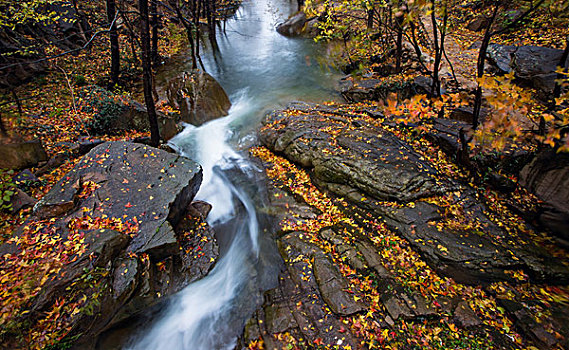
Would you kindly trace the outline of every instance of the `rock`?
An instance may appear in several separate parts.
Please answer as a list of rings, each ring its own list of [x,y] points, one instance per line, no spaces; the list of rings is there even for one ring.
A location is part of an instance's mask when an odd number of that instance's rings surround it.
[[[485,16],[481,15],[476,18],[467,24],[466,28],[471,31],[478,32],[483,30],[487,28],[489,21]]]
[[[496,301],[505,309],[509,316],[522,331],[524,333],[535,341],[540,348],[545,349],[550,349],[555,348],[560,345],[559,342],[562,341],[566,344],[568,343],[567,339],[568,331],[566,324],[569,319],[566,314],[566,306],[559,304],[547,305],[546,309],[554,311],[549,314],[541,316],[538,323],[535,317],[535,313],[531,307],[540,302],[529,300],[523,303],[511,300],[499,299]],[[546,330],[545,325],[550,327],[558,333],[563,334],[561,338],[557,339],[554,334]],[[540,307],[546,306],[542,304]],[[559,311],[565,309],[560,313]]]
[[[180,76],[173,79],[168,82],[167,95],[167,100],[171,107],[179,111],[181,120],[188,123],[198,126],[208,121],[222,117],[227,115],[231,104],[226,93],[219,83],[208,73],[199,70],[195,70],[191,72],[185,72]]]
[[[288,330],[297,326],[297,325],[290,310],[287,306],[283,305],[276,306],[270,305],[264,308],[266,322],[266,326],[268,331],[273,334],[278,333],[282,333]]]
[[[245,341],[256,339],[255,335],[260,333],[265,343],[265,348],[272,349],[286,347],[286,343],[281,342],[272,335],[275,333],[287,331],[298,339],[305,338],[311,345],[315,341],[321,342],[322,346],[326,348],[333,348],[339,344],[357,349],[356,340],[339,316],[360,309],[361,305],[354,300],[352,295],[339,288],[346,288],[345,280],[326,257],[321,249],[314,245],[303,240],[309,238],[302,232],[289,232],[278,239],[279,250],[285,263],[285,268],[280,274],[277,287],[265,293],[265,303],[257,312],[254,319],[250,321]],[[328,308],[339,313],[331,313]],[[314,257],[314,264],[309,263]]]
[[[305,24],[309,21],[304,12],[301,11],[295,14],[290,17],[284,22],[278,25],[277,25],[276,29],[279,34],[290,37],[299,36],[303,34],[305,28]]]
[[[354,300],[354,296],[344,291],[348,289],[348,284],[344,278],[333,264],[323,255],[314,255],[314,274],[321,294],[325,302],[336,315],[347,316],[364,310],[365,308],[363,304]]]
[[[486,60],[490,63],[493,68],[502,74],[510,73],[512,69],[510,65],[512,58],[513,53],[517,50],[517,46],[510,46],[495,44],[491,44],[488,46]]]
[[[510,65],[514,70],[516,77],[530,83],[536,88],[548,93],[552,93],[555,86],[555,79],[557,79],[557,74],[555,72],[561,60],[563,54],[563,50],[533,46],[522,46],[517,49],[513,55]],[[566,60],[563,68],[568,68],[569,60]]]
[[[556,71],[562,57],[563,50],[534,46],[507,46],[496,44],[491,44],[488,48],[487,59],[493,67],[503,74],[514,71],[516,78],[532,86],[546,94],[552,94],[557,76]],[[563,67],[567,68],[569,64],[568,59]]]
[[[0,143],[0,168],[13,169],[22,169],[36,166],[41,162],[48,160],[48,156],[40,140],[36,140],[32,141],[7,143]]]
[[[203,277],[211,269],[219,253],[212,229],[207,225],[200,211],[207,212],[207,205],[203,203],[193,207],[191,202],[199,187],[202,176],[201,167],[189,159],[144,145],[125,142],[107,142],[94,148],[35,205],[32,215],[25,225],[34,225],[41,218],[51,218],[50,227],[64,240],[72,240],[70,226],[81,236],[86,251],[63,267],[56,278],[43,284],[40,295],[30,301],[31,311],[25,316],[30,327],[69,288],[88,298],[96,298],[91,311],[82,309],[74,316],[73,333],[80,335],[77,348],[95,343],[104,331],[112,333],[113,327],[147,310],[158,303],[162,297],[175,293],[192,281]],[[0,254],[17,253],[19,247],[10,242],[0,246]],[[86,273],[95,276],[91,284],[80,282]],[[198,255],[193,252],[199,246],[203,253]],[[16,234],[22,234],[23,227]]]
[[[87,86],[80,91],[79,95],[82,101],[80,108],[84,111],[96,115],[93,119],[87,122],[87,127],[91,134],[98,135],[113,134],[129,130],[146,131],[150,129],[148,114],[144,105],[136,101],[127,99],[97,86]],[[158,124],[161,138],[165,141],[167,141],[178,133],[178,118],[157,112]]]
[[[539,219],[540,223],[564,240],[569,241],[569,155],[565,153],[556,153],[553,149],[539,154],[527,165],[521,171],[519,180],[520,184],[536,195],[544,204]]]
[[[471,309],[467,302],[461,301],[457,306],[454,312],[454,321],[459,325],[466,328],[478,326],[483,323],[478,317],[475,312]]]
[[[69,158],[69,154],[65,153],[59,153],[54,156],[48,160],[48,162],[39,168],[35,173],[36,176],[41,176],[52,171],[53,170],[58,168],[66,162]]]
[[[10,210],[12,213],[16,213],[25,208],[32,207],[37,203],[37,199],[30,196],[18,188],[15,192],[11,199],[11,206]]]
[[[471,125],[472,124],[455,120],[438,118],[434,118],[432,127],[426,133],[426,138],[428,139],[437,145],[448,155],[454,159],[457,159],[457,157],[462,150],[462,146],[460,142],[460,132],[461,128],[467,134],[471,129]]]
[[[360,209],[383,219],[390,228],[408,240],[413,249],[417,250],[431,267],[443,274],[464,283],[478,283],[512,279],[504,271],[523,268],[534,280],[556,283],[569,280],[569,271],[559,263],[545,250],[528,238],[521,239],[502,229],[486,215],[487,208],[478,201],[474,190],[467,185],[457,182],[438,172],[428,161],[377,121],[370,120],[368,111],[351,106],[336,106],[302,105],[296,104],[294,110],[273,112],[266,115],[259,133],[260,141],[271,150],[283,154],[288,159],[309,169],[314,183],[322,189],[344,199]],[[445,220],[454,220],[455,216],[445,218],[445,211],[436,204],[421,199],[435,197],[451,198],[453,205],[460,207],[465,217],[476,221],[480,226],[476,229],[464,227],[458,230],[444,224]],[[505,244],[509,239],[520,243],[515,246]],[[393,124],[387,117],[385,123]],[[398,203],[393,206],[385,202]],[[358,127],[351,126],[357,121]]]
[[[40,181],[29,169],[25,169],[19,173],[14,176],[12,180],[15,185],[19,188],[25,191],[26,190],[31,187],[37,186],[40,182]]]
[[[391,274],[385,268],[381,262],[378,252],[368,243],[363,241],[357,243],[358,250],[361,252],[366,262],[369,267],[375,270],[379,278],[384,280],[392,278]]]
[[[87,140],[79,142],[78,147],[78,152],[80,155],[84,155],[90,151],[90,150],[99,145],[105,142],[101,140]]]
[[[412,80],[400,82],[391,82],[378,79],[344,80],[340,83],[341,94],[347,102],[380,101],[386,102],[391,94],[396,94],[398,100],[403,100],[408,99],[415,95],[420,94],[430,95],[432,80],[427,77],[419,76]]]
[[[320,34],[321,30],[318,26],[319,20],[319,18],[313,18],[308,20],[305,24],[304,29],[302,35],[304,37],[310,38],[314,38],[318,36]]]

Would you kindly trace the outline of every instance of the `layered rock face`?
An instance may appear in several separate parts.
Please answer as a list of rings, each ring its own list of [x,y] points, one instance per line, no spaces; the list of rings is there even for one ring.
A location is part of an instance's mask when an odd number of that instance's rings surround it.
[[[414,151],[412,147],[386,129],[324,106],[294,105],[295,111],[276,111],[266,117],[265,126],[260,133],[261,141],[272,151],[282,153],[289,159],[312,170],[312,178],[319,187],[347,200],[363,210],[373,212],[410,242],[433,267],[458,281],[469,283],[483,281],[487,282],[508,279],[505,270],[523,268],[537,281],[567,281],[568,271],[557,264],[556,260],[525,237],[514,237],[489,218],[488,210],[477,198],[475,191],[467,185],[446,176],[433,167],[424,156]],[[454,216],[448,210],[454,211],[470,222],[459,228],[445,225],[449,215]],[[442,198],[450,204],[448,209],[443,209],[435,198]],[[511,247],[507,242],[513,240],[521,244]]]
[[[94,148],[35,205],[32,216],[19,232],[20,242],[34,234],[29,228],[37,226],[52,232],[51,237],[38,236],[38,245],[51,238],[58,247],[75,247],[71,258],[65,248],[59,258],[68,260],[55,275],[46,275],[39,293],[31,300],[30,309],[25,315],[18,317],[18,321],[36,327],[36,323],[42,321],[42,315],[64,296],[72,303],[74,296],[85,295],[85,300],[78,302],[75,313],[64,315],[72,326],[70,334],[80,334],[78,348],[94,347],[100,334],[143,312],[166,296],[174,293],[193,281],[206,275],[219,255],[212,229],[205,222],[209,205],[202,203],[191,203],[202,181],[202,168],[190,159],[140,144],[125,142],[106,142]],[[2,256],[25,254],[17,239],[0,247]],[[93,282],[84,284],[86,277]]]
[[[530,227],[519,218],[504,219],[466,178],[459,175],[450,163],[439,160],[445,153],[454,154],[457,142],[453,123],[438,120],[426,134],[429,139],[442,144],[442,151],[428,141],[403,135],[398,121],[384,116],[372,106],[292,104],[286,109],[267,114],[258,134],[263,146],[251,152],[262,161],[270,179],[269,192],[274,218],[281,224],[275,235],[284,264],[277,287],[267,292],[263,306],[257,310],[247,325],[238,348],[243,349],[261,344],[270,349],[279,349],[287,346],[360,349],[380,345],[410,325],[422,324],[435,326],[450,322],[452,331],[459,329],[488,336],[486,340],[496,348],[508,349],[516,346],[510,336],[489,327],[488,315],[480,312],[480,305],[494,303],[503,316],[514,321],[516,329],[541,349],[567,345],[568,334],[563,301],[545,302],[528,294],[520,295],[513,286],[530,282],[565,284],[569,276],[567,260],[561,261],[545,248]],[[532,308],[549,308],[552,313],[537,320],[530,316]],[[416,334],[415,328],[406,335],[399,334],[404,344]],[[467,289],[488,293],[474,296]],[[559,332],[556,338],[548,328]]]

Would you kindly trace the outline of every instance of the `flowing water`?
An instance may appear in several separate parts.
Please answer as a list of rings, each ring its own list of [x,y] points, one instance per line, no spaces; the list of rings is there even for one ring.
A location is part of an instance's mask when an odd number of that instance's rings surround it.
[[[204,278],[191,284],[172,298],[157,320],[134,339],[127,349],[189,350],[233,349],[246,321],[262,302],[262,292],[276,283],[279,268],[279,258],[269,232],[271,225],[262,209],[265,205],[260,170],[250,163],[242,150],[253,142],[255,130],[265,110],[278,108],[293,100],[314,101],[330,100],[337,97],[333,90],[339,74],[317,65],[317,56],[323,49],[310,40],[284,38],[273,29],[294,11],[295,2],[284,0],[245,0],[233,19],[227,21],[225,33],[218,33],[219,54],[214,55],[206,50],[202,55],[206,70],[218,80],[230,97],[232,105],[228,116],[207,123],[199,127],[189,126],[170,143],[183,154],[202,164],[204,176],[197,198],[212,203],[213,209],[206,220],[215,229],[220,248],[220,258],[211,272]],[[191,62],[181,60],[158,78],[163,81],[191,68]]]

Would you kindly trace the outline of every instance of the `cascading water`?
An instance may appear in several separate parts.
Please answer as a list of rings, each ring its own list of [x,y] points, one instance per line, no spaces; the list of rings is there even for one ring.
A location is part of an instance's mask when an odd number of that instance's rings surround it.
[[[196,198],[208,201],[212,206],[212,210],[208,217],[208,223],[214,227],[225,227],[225,251],[213,270],[204,278],[190,285],[174,297],[163,317],[142,339],[129,348],[134,349],[154,349],[158,350],[189,349],[233,349],[235,335],[234,310],[245,290],[252,292],[248,297],[260,298],[255,291],[256,264],[259,252],[259,225],[253,201],[244,190],[236,187],[226,175],[227,172],[238,173],[253,182],[254,170],[248,162],[227,143],[232,134],[230,125],[248,112],[253,104],[242,96],[233,106],[227,117],[209,122],[200,127],[187,126],[185,130],[170,142],[184,155],[200,163],[203,169],[203,182]],[[237,324],[244,322],[237,320]]]
[[[269,235],[262,234],[268,227],[264,216],[255,211],[264,205],[259,195],[259,172],[234,146],[249,139],[264,111],[297,99],[319,101],[332,98],[333,85],[338,76],[312,62],[319,49],[312,41],[287,39],[277,34],[274,26],[293,12],[290,0],[245,0],[235,18],[227,22],[227,33],[217,35],[221,56],[206,55],[202,56],[207,71],[215,77],[231,96],[233,105],[227,117],[211,121],[199,127],[189,126],[170,142],[182,154],[202,164],[204,177],[197,198],[212,204],[213,208],[206,221],[214,228],[220,247],[220,260],[205,278],[191,284],[172,298],[166,310],[160,314],[160,319],[130,343],[127,349],[188,350],[233,349],[246,321],[262,301],[263,289],[275,284],[278,273],[278,255]],[[164,81],[183,70],[189,70],[187,62],[178,62],[179,70],[170,69],[156,79]]]

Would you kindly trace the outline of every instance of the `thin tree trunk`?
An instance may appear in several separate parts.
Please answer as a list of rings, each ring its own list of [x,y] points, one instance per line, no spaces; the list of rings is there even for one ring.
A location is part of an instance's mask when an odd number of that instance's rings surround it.
[[[0,113],[0,136],[4,136],[3,137],[7,136],[7,131],[4,124],[1,112]]]
[[[499,8],[498,3],[495,7],[484,34],[479,53],[477,63],[477,77],[482,78],[484,74],[485,61],[488,45],[489,45],[492,33],[491,28],[497,15]],[[479,120],[482,102],[482,88],[479,83],[475,92],[475,96],[473,110],[473,129],[476,130],[479,124]]]
[[[158,43],[158,34],[159,20],[158,11],[157,0],[151,0],[150,4],[151,26],[151,58],[153,66],[155,67],[159,64]]]
[[[109,31],[111,50],[111,69],[110,73],[111,83],[113,87],[117,86],[119,84],[120,64],[120,51],[118,38],[118,34],[116,22],[116,5],[115,0],[106,0],[107,8],[107,16],[109,23],[112,23],[111,27]]]
[[[440,56],[439,36],[438,31],[436,18],[435,11],[435,0],[431,0],[432,7],[431,12],[431,18],[433,29],[434,46],[435,54],[435,59],[432,76],[433,80],[431,88],[431,96],[440,96],[439,66],[441,61]]]
[[[14,99],[14,101],[16,104],[20,117],[23,117],[23,110],[21,102],[17,94],[15,89],[11,89],[11,93]]]
[[[143,83],[144,96],[149,120],[151,135],[151,145],[155,147],[159,146],[160,136],[156,112],[152,92],[152,76],[151,63],[150,32],[148,6],[148,0],[139,0],[140,26],[142,53]]]
[[[397,33],[396,44],[396,70],[398,73],[401,72],[402,67],[401,66],[402,62],[403,44],[402,46],[403,32],[403,15],[402,15],[396,18]]]

